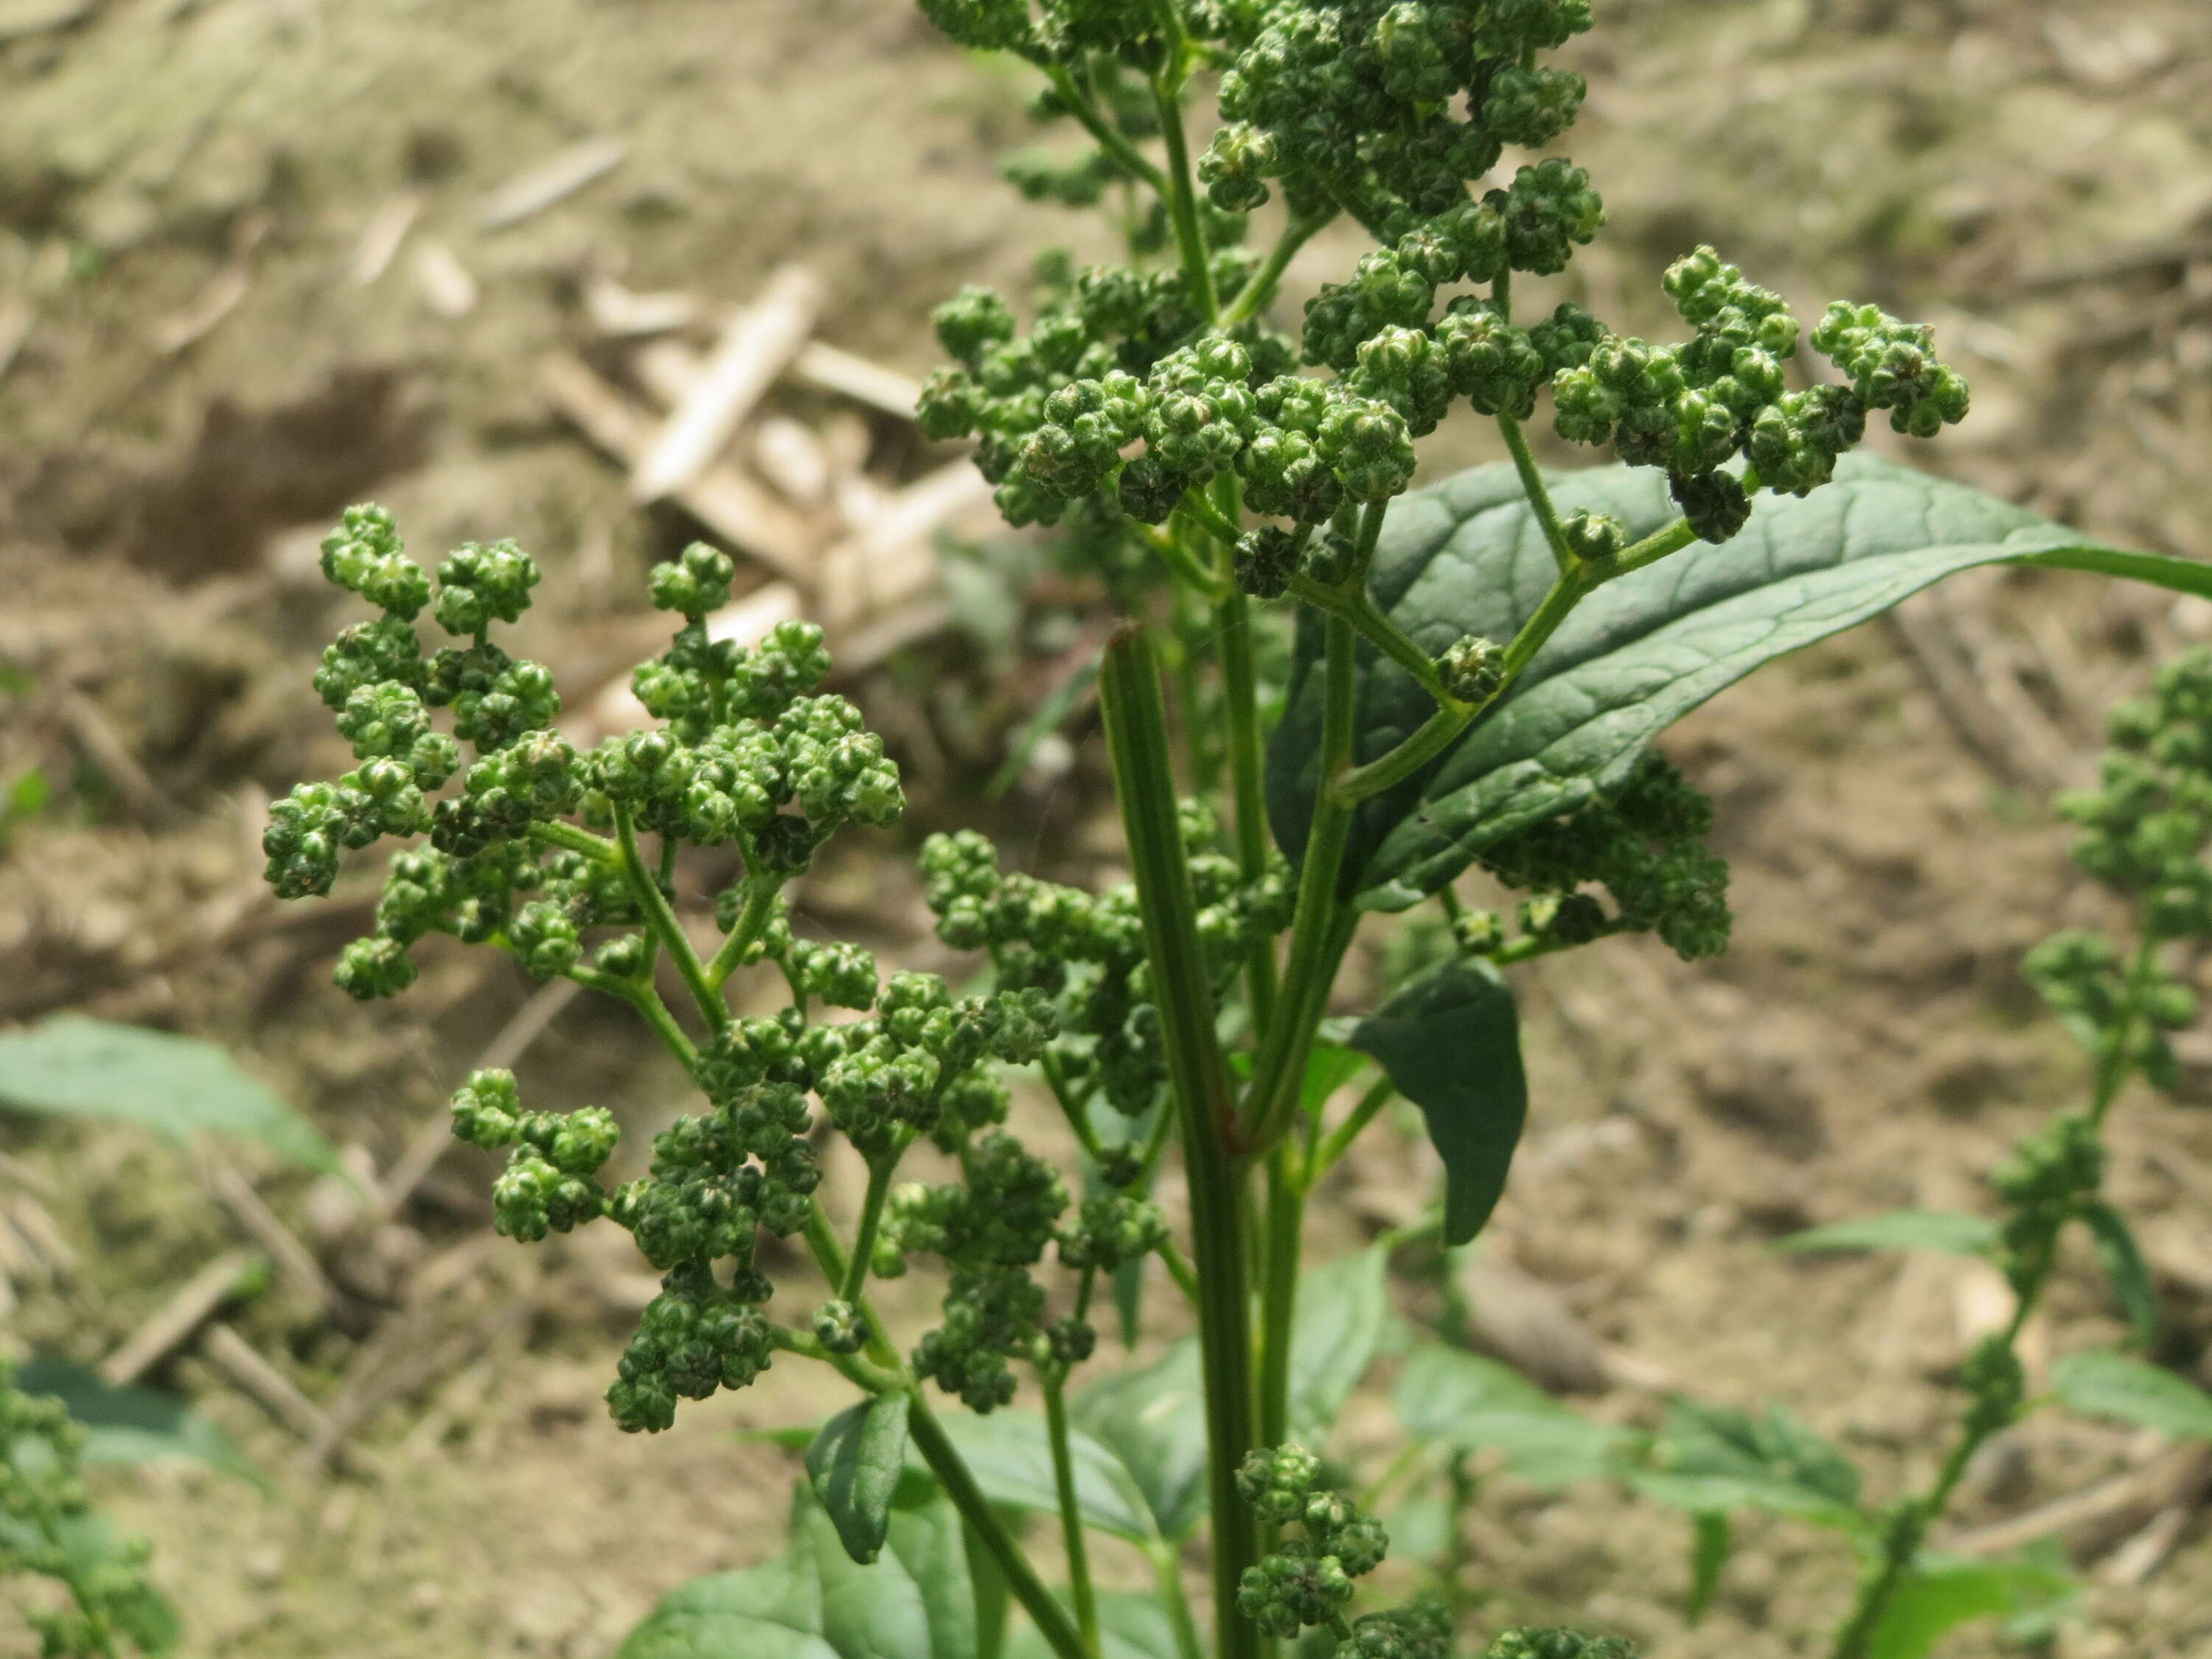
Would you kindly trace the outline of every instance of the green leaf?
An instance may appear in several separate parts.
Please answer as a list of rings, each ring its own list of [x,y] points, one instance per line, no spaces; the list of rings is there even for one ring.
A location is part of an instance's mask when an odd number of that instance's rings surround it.
[[[1003,1407],[987,1415],[951,1411],[939,1413],[939,1423],[994,1504],[1057,1515],[1058,1497],[1047,1424],[1040,1414]],[[1087,1434],[1071,1429],[1070,1445],[1078,1506],[1086,1525],[1141,1545],[1156,1540],[1160,1534],[1146,1492],[1115,1453]]]
[[[2129,1224],[2118,1212],[2105,1202],[2093,1200],[2081,1206],[2080,1213],[2091,1232],[2096,1251],[2117,1298],[2128,1316],[2136,1345],[2147,1349],[2156,1342],[2160,1328],[2160,1311],[2148,1267]]]
[[[1389,1308],[1385,1283],[1388,1249],[1378,1243],[1356,1254],[1335,1259],[1300,1276],[1290,1360],[1288,1414],[1292,1433],[1319,1445],[1345,1402],[1371,1367],[1385,1330]]]
[[[1103,1592],[1097,1597],[1101,1640],[1101,1659],[1176,1659],[1178,1651],[1170,1616],[1155,1596],[1121,1592]],[[1006,1643],[1004,1659],[1053,1659],[1052,1650],[1033,1626],[1024,1625]]]
[[[1925,1659],[1944,1636],[1963,1624],[1987,1617],[2014,1618],[2041,1612],[2074,1590],[2074,1582],[2061,1568],[2033,1557],[2009,1559],[1966,1558],[1923,1553],[1916,1559],[1899,1583],[1872,1640],[1869,1659]]]
[[[181,1399],[152,1388],[109,1385],[93,1370],[52,1356],[40,1355],[24,1364],[18,1371],[18,1385],[24,1393],[57,1397],[87,1432],[82,1455],[86,1462],[136,1466],[168,1459],[189,1460],[266,1489],[269,1483],[213,1422],[192,1411]]]
[[[851,1560],[863,1565],[875,1561],[888,1534],[890,1504],[903,1468],[908,1446],[908,1416],[911,1396],[901,1391],[857,1403],[824,1424],[806,1452],[805,1465],[815,1495],[820,1500]]]
[[[256,1142],[298,1165],[327,1172],[340,1170],[334,1152],[320,1133],[269,1087],[240,1069],[221,1047],[198,1040],[71,1015],[57,1017],[26,1030],[0,1034],[0,1102],[34,1113],[107,1118],[135,1123],[185,1144],[203,1131]]]
[[[1471,1241],[1486,1223],[1503,1192],[1512,1158],[1525,1126],[1528,1096],[1512,993],[1494,965],[1480,957],[1449,963],[1394,995],[1354,1030],[1352,1043],[1382,1061],[1395,1088],[1419,1109],[1446,1170],[1444,1242],[1455,1247]]]
[[[1694,1515],[1691,1563],[1691,1583],[1683,1613],[1685,1625],[1694,1628],[1709,1610],[1717,1591],[1722,1574],[1732,1550],[1733,1535],[1729,1518],[1725,1512]]]
[[[1301,1110],[1309,1116],[1323,1109],[1329,1099],[1369,1063],[1369,1056],[1357,1049],[1321,1039],[1315,1042],[1310,1053],[1301,1090]]]
[[[2088,546],[2077,533],[1972,489],[1860,454],[1845,459],[1834,483],[1801,500],[1762,495],[1748,528],[1726,545],[1700,544],[1600,588],[1567,618],[1504,701],[1421,775],[1362,808],[1346,862],[1347,882],[1363,908],[1405,909],[1448,883],[1483,848],[1524,827],[1577,808],[1619,787],[1661,730],[1763,664],[1872,618],[1948,574],[2006,561],[2071,568],[2212,594],[2212,565]],[[1375,601],[1426,651],[1440,652],[1467,634],[1506,642],[1534,612],[1554,579],[1554,562],[1510,465],[1474,468],[1395,503],[1373,568]],[[1320,624],[1302,613],[1290,702],[1269,745],[1269,812],[1279,841],[1295,860],[1302,849],[1316,783],[1322,707]],[[1611,513],[1639,538],[1679,520],[1663,475],[1614,465],[1552,476],[1558,510]],[[1434,706],[1411,677],[1362,644],[1355,759],[1375,760],[1423,722]]]
[[[1616,1459],[1629,1438],[1624,1431],[1583,1416],[1553,1399],[1517,1370],[1497,1360],[1431,1343],[1415,1349],[1401,1371],[1392,1397],[1401,1419],[1413,1440],[1473,1450],[1494,1449],[1504,1453],[1513,1473],[1537,1485],[1555,1488],[1614,1474]]]
[[[933,1494],[921,1504],[892,1509],[883,1552],[872,1565],[858,1565],[848,1558],[834,1522],[808,1488],[802,1488],[785,1553],[757,1567],[702,1577],[670,1593],[617,1650],[617,1659],[968,1659],[978,1650],[975,1610],[959,1516],[948,1500]]]
[[[1780,1240],[1773,1248],[1792,1253],[1887,1249],[1917,1249],[1962,1256],[1983,1255],[1998,1242],[1999,1226],[1990,1219],[1969,1213],[1906,1210],[1855,1218],[1802,1231]]]
[[[1652,1444],[1644,1467],[1626,1472],[1630,1485],[1646,1497],[1698,1516],[1743,1508],[1801,1518],[1854,1533],[1866,1524],[1858,1507],[1860,1477],[1849,1459],[1784,1407],[1771,1406],[1763,1416],[1678,1396],[1671,1401],[1663,1426]]]
[[[1206,1516],[1206,1441],[1200,1356],[1194,1339],[1185,1339],[1149,1367],[1106,1376],[1089,1386],[1071,1401],[1072,1420],[1113,1455],[1144,1497],[1162,1536],[1174,1543],[1189,1537]],[[1388,1323],[1388,1304],[1382,1291],[1385,1255],[1378,1247],[1329,1263],[1303,1279],[1293,1334],[1289,1393],[1293,1430],[1317,1440],[1372,1363]]]
[[[2087,1414],[2113,1418],[2177,1436],[2212,1440],[2212,1395],[2177,1374],[2136,1358],[2112,1352],[2092,1352],[2069,1355],[2053,1364],[2051,1376],[2054,1394],[2068,1407]]]

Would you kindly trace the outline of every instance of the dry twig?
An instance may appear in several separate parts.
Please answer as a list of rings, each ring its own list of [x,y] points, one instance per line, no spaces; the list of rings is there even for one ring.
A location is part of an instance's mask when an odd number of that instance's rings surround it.
[[[99,1375],[109,1384],[119,1387],[138,1380],[183,1344],[228,1301],[257,1260],[256,1252],[243,1248],[228,1251],[207,1264],[173,1295],[167,1304],[98,1365]]]

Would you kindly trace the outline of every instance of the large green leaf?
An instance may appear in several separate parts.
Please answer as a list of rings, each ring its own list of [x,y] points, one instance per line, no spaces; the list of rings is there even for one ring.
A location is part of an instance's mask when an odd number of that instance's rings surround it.
[[[1893,1249],[1924,1250],[1962,1256],[1975,1256],[1984,1254],[1996,1243],[2000,1229],[1995,1221],[1972,1213],[1907,1210],[1854,1218],[1796,1233],[1779,1241],[1774,1248],[1784,1252],[1837,1252]]]
[[[1443,1241],[1450,1246],[1464,1245],[1480,1232],[1502,1195],[1513,1156],[1527,1121],[1528,1091],[1513,995],[1497,967],[1480,957],[1448,964],[1397,993],[1353,1030],[1352,1043],[1381,1060],[1395,1087],[1419,1108],[1446,1169]]]
[[[1773,1405],[1762,1415],[1676,1397],[1643,1468],[1628,1472],[1629,1483],[1645,1496],[1698,1515],[1746,1508],[1798,1517],[1852,1532],[1863,1528],[1858,1472],[1847,1457],[1785,1408]]]
[[[1421,775],[1362,809],[1347,860],[1347,888],[1366,908],[1404,909],[1449,881],[1485,847],[1528,825],[1577,808],[1618,787],[1658,732],[1758,666],[1871,618],[1944,576],[1975,566],[2009,561],[2075,568],[2212,595],[2212,565],[2087,546],[2077,533],[1977,490],[1861,454],[1845,460],[1835,482],[1801,501],[1763,495],[1748,528],[1726,545],[1699,544],[1598,589],[1560,627],[1504,702]],[[1465,634],[1507,641],[1536,611],[1555,574],[1552,556],[1510,465],[1477,468],[1402,498],[1393,507],[1373,568],[1376,602],[1426,651],[1440,652]],[[1290,703],[1268,751],[1268,808],[1279,841],[1294,858],[1301,852],[1316,781],[1321,719],[1320,623],[1303,612]],[[1612,513],[1640,538],[1679,517],[1663,477],[1651,470],[1611,466],[1555,475],[1549,481],[1559,509]],[[1356,759],[1375,759],[1419,725],[1434,706],[1403,670],[1382,663],[1362,643]]]
[[[1057,1514],[1058,1497],[1047,1424],[1042,1415],[1004,1407],[988,1415],[949,1411],[939,1414],[939,1422],[988,1497],[997,1505]],[[1070,1430],[1070,1452],[1079,1508],[1086,1525],[1143,1545],[1160,1537],[1146,1493],[1115,1452],[1081,1431]]]
[[[1206,1516],[1206,1442],[1200,1356],[1194,1339],[1186,1339],[1146,1368],[1106,1376],[1087,1388],[1072,1404],[1072,1419],[1127,1472],[1156,1517],[1158,1533],[1172,1542],[1186,1539]],[[1288,1392],[1292,1432],[1318,1446],[1345,1399],[1372,1364],[1388,1322],[1383,1251],[1379,1246],[1334,1261],[1303,1278],[1294,1328]]]
[[[2091,1352],[2069,1355],[2053,1364],[2051,1376],[2054,1394],[2069,1408],[2089,1414],[2114,1418],[2172,1435],[2212,1440],[2212,1395],[2182,1376],[2153,1364],[2115,1352]]]
[[[18,1386],[27,1394],[56,1396],[87,1432],[81,1455],[88,1462],[136,1466],[173,1458],[194,1462],[264,1487],[267,1480],[212,1421],[198,1414],[178,1397],[149,1387],[110,1385],[92,1370],[52,1356],[40,1355],[24,1364],[18,1371]]]
[[[1513,1473],[1540,1486],[1556,1487],[1617,1474],[1617,1458],[1630,1438],[1624,1431],[1583,1416],[1553,1399],[1522,1373],[1498,1361],[1434,1343],[1415,1349],[1401,1371],[1394,1390],[1394,1404],[1412,1440],[1468,1450],[1494,1449],[1504,1453]]]
[[[1101,1659],[1176,1659],[1178,1652],[1172,1622],[1159,1600],[1152,1595],[1108,1591],[1097,1595]],[[1026,1625],[1010,1638],[1005,1648],[1006,1659],[1052,1659],[1052,1649],[1033,1626]]]
[[[138,1124],[183,1143],[204,1132],[257,1142],[296,1164],[327,1172],[339,1170],[333,1151],[318,1131],[268,1086],[242,1071],[218,1045],[144,1029],[73,1016],[59,1016],[27,1030],[0,1033],[0,1103],[41,1114],[108,1118]]]
[[[1924,1659],[1947,1633],[1966,1623],[1989,1617],[2018,1618],[2044,1611],[2075,1589],[2062,1566],[2034,1557],[2006,1559],[1965,1558],[1924,1553],[1915,1559],[1899,1584],[1872,1641],[1869,1659]]]
[[[1115,1455],[1137,1481],[1164,1537],[1180,1542],[1194,1531],[1206,1514],[1206,1437],[1200,1354],[1195,1339],[1185,1339],[1147,1367],[1107,1376],[1089,1386],[1070,1403],[1074,1422]]]
[[[939,1496],[891,1510],[884,1550],[873,1565],[858,1565],[849,1559],[835,1525],[809,1488],[802,1488],[785,1553],[757,1567],[701,1577],[668,1594],[617,1650],[617,1659],[969,1659],[977,1650],[975,1610],[960,1520],[949,1501]]]
[[[806,1451],[805,1464],[814,1492],[826,1510],[848,1556],[856,1563],[867,1564],[876,1560],[887,1535],[891,1502],[903,1469],[908,1446],[910,1395],[899,1391],[859,1402],[825,1423]]]

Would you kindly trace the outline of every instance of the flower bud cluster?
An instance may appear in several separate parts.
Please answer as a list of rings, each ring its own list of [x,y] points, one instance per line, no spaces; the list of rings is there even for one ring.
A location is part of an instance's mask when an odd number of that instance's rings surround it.
[[[1612,447],[1625,462],[1667,471],[1677,501],[1703,540],[1724,541],[1740,531],[1750,511],[1741,482],[1722,468],[1739,456],[1751,463],[1764,487],[1800,497],[1832,479],[1837,461],[1863,439],[1869,411],[1887,409],[1898,430],[1924,437],[1965,417],[1969,399],[1965,381],[1933,356],[1930,330],[1899,323],[1871,307],[1833,306],[1813,335],[1813,346],[1832,361],[1849,383],[1789,391],[1784,368],[1799,349],[1800,325],[1780,297],[1750,283],[1706,246],[1670,266],[1663,283],[1680,316],[1696,331],[1689,341],[1660,348],[1635,338],[1575,333],[1561,339],[1553,387],[1557,431],[1571,442]]]
[[[1270,1635],[1295,1638],[1305,1627],[1334,1624],[1353,1594],[1352,1580],[1373,1571],[1387,1554],[1388,1534],[1379,1522],[1363,1516],[1322,1481],[1318,1458],[1297,1445],[1289,1444],[1250,1452],[1237,1473],[1238,1492],[1262,1521],[1278,1527],[1296,1524],[1304,1537],[1283,1540],[1257,1565],[1245,1570],[1237,1591],[1237,1609]]]
[[[999,869],[995,847],[975,831],[931,836],[922,848],[921,865],[939,939],[956,949],[988,951],[1000,987],[1031,990],[1052,1001],[1060,1036],[1051,1052],[1066,1085],[1077,1092],[1096,1094],[1132,1119],[1152,1109],[1165,1079],[1157,1012],[1146,995],[1144,934],[1134,889],[1125,884],[1097,896]],[[1287,923],[1292,896],[1286,872],[1278,866],[1259,884],[1244,884],[1236,864],[1218,851],[1218,829],[1208,811],[1186,802],[1181,819],[1198,914],[1197,930],[1217,982],[1226,982],[1255,942],[1275,937]]]
[[[2012,1158],[1991,1173],[1990,1184],[2008,1209],[2000,1236],[1999,1265],[2017,1285],[2040,1273],[2057,1231],[2101,1186],[2106,1158],[2095,1121],[2082,1113],[2066,1113],[2016,1145]]]
[[[1043,1365],[1056,1358],[1053,1335],[1044,1328],[1045,1295],[1030,1272],[1055,1237],[1069,1195],[1060,1174],[1009,1135],[994,1130],[974,1139],[963,1159],[964,1181],[939,1186],[908,1185],[892,1194],[884,1224],[884,1254],[923,1250],[939,1255],[952,1270],[942,1326],[925,1335],[911,1356],[915,1371],[985,1413],[1011,1401],[1016,1388],[1010,1362],[1019,1358]]]
[[[1495,1638],[1486,1650],[1482,1659],[1634,1659],[1634,1649],[1623,1638],[1595,1636],[1567,1628],[1511,1628]]]
[[[1519,910],[1524,932],[1549,945],[1572,945],[1614,933],[1652,931],[1686,961],[1717,956],[1725,949],[1732,923],[1726,900],[1728,866],[1702,844],[1712,824],[1711,802],[1686,781],[1663,756],[1651,750],[1615,797],[1524,829],[1478,854],[1484,868],[1509,885],[1535,891]],[[1504,938],[1486,913],[1479,936],[1463,936],[1463,946],[1500,948]],[[1589,884],[1602,884],[1614,901],[1611,916],[1596,898],[1578,890]]]
[[[1449,1608],[1437,1602],[1420,1601],[1366,1615],[1352,1622],[1351,1638],[1337,1649],[1343,1659],[1449,1659],[1455,1623]]]
[[[264,840],[269,882],[285,898],[328,893],[343,853],[391,838],[428,837],[393,857],[373,933],[347,947],[336,975],[341,987],[363,999],[396,994],[416,975],[410,947],[433,931],[504,946],[540,978],[568,974],[585,961],[587,933],[639,924],[638,902],[614,861],[562,845],[561,821],[578,816],[604,829],[624,817],[634,828],[700,845],[738,845],[751,882],[801,872],[822,842],[843,825],[895,823],[904,805],[896,768],[848,701],[815,693],[830,667],[818,628],[787,622],[754,647],[708,640],[703,618],[727,601],[735,570],[727,555],[697,543],[649,575],[653,603],[684,618],[668,652],[636,670],[635,690],[661,727],[613,738],[582,754],[551,728],[562,705],[544,665],[510,658],[486,632],[523,614],[539,574],[513,543],[464,545],[441,565],[436,584],[406,556],[388,513],[356,506],[325,544],[323,563],[331,580],[384,608],[381,619],[346,628],[326,653],[314,682],[360,764],[335,781],[303,783],[272,806]],[[860,973],[851,956],[805,948],[795,957],[799,973],[829,1000],[873,991],[872,964]],[[635,975],[647,956],[634,933],[601,943],[593,965],[618,978]],[[427,605],[441,625],[468,641],[425,656],[411,619]],[[451,733],[433,727],[433,710],[451,709]],[[464,742],[477,757],[463,767]]]
[[[114,1659],[126,1640],[133,1651],[164,1652],[174,1639],[174,1617],[146,1575],[150,1551],[143,1540],[116,1540],[94,1512],[81,1473],[86,1435],[59,1399],[21,1391],[13,1363],[0,1357],[0,1581],[22,1574],[52,1580],[67,1595],[65,1607],[20,1606],[25,1625],[41,1638],[39,1652],[47,1659]]]
[[[2122,704],[2111,717],[2112,750],[2104,757],[2098,787],[2066,793],[2058,799],[2059,811],[2087,831],[2074,848],[2076,860],[2100,880],[2143,903],[2146,924],[2155,938],[2170,939],[2212,935],[2212,869],[2203,859],[2208,840],[2212,840],[2212,653],[2198,648],[2161,666],[2151,696]]]

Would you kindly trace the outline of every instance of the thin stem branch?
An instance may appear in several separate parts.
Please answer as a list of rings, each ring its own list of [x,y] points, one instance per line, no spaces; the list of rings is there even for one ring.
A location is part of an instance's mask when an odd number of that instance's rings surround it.
[[[1083,1519],[1078,1501],[1064,1390],[1064,1376],[1054,1368],[1042,1372],[1041,1378],[1062,1536],[1077,1622],[1085,1647],[1096,1656],[1100,1643],[1096,1594],[1092,1584]]]
[[[840,1286],[840,1299],[856,1305],[865,1294],[866,1280],[890,1188],[907,1132],[902,1132],[901,1143],[881,1157],[869,1160],[869,1177],[854,1241]]]
[[[1378,607],[1363,586],[1356,589],[1328,587],[1302,574],[1293,572],[1289,590],[1305,603],[1330,615],[1341,617],[1377,650],[1409,672],[1442,707],[1466,708],[1449,695],[1435,660]]]
[[[1218,309],[1203,228],[1199,217],[1181,100],[1182,76],[1179,68],[1164,70],[1152,81],[1168,160],[1166,196],[1191,299],[1211,325],[1217,319]],[[1171,58],[1180,60],[1179,51]]]
[[[1139,151],[1108,120],[1093,98],[1075,82],[1071,73],[1062,65],[1048,65],[1045,70],[1055,90],[1073,117],[1119,165],[1156,191],[1164,199],[1170,194],[1167,179],[1158,167]]]
[[[1009,1590],[1028,1613],[1058,1659],[1093,1659],[1079,1627],[1037,1575],[1010,1534],[919,1390],[914,1394],[909,1411],[909,1437],[948,1496],[1005,1577]]]
[[[1322,1141],[1311,1159],[1304,1176],[1308,1189],[1335,1164],[1371,1121],[1386,1107],[1395,1094],[1395,1087],[1388,1075],[1379,1078],[1363,1096],[1346,1119]]]
[[[627,808],[617,801],[613,808],[624,878],[645,917],[646,926],[671,956],[711,1031],[718,1035],[730,1024],[730,1014],[716,987],[709,982],[705,971],[659,884],[640,857],[635,828]]]
[[[1168,530],[1140,526],[1139,532],[1140,539],[1165,562],[1176,578],[1212,601],[1218,600],[1222,595],[1224,585],[1219,578],[1199,563],[1193,554]]]
[[[1255,319],[1273,296],[1289,263],[1303,246],[1336,216],[1335,209],[1310,216],[1293,214],[1262,264],[1221,313],[1219,327],[1231,330]]]
[[[1176,1659],[1203,1659],[1203,1651],[1182,1573],[1178,1553],[1170,1546],[1160,1543],[1147,1549],[1159,1598],[1168,1614],[1176,1644]]]
[[[718,994],[730,975],[741,963],[749,949],[759,939],[771,915],[781,885],[773,880],[757,878],[748,873],[746,900],[726,939],[705,967],[705,981]]]
[[[1214,606],[1218,651],[1221,667],[1239,873],[1247,883],[1257,883],[1267,874],[1269,851],[1263,792],[1262,757],[1250,612],[1246,595],[1233,587]],[[1275,960],[1272,939],[1255,942],[1248,958],[1246,975],[1254,1027],[1263,1036],[1273,1023],[1277,988]]]
[[[1524,492],[1554,558],[1558,568],[1563,575],[1579,562],[1566,543],[1556,509],[1530,450],[1521,422],[1503,412],[1497,416],[1497,423],[1512,456]]]

